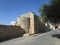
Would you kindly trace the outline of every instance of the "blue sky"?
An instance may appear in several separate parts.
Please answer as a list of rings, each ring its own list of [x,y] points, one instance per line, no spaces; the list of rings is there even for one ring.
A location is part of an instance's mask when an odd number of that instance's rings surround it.
[[[50,1],[48,0],[0,0],[0,24],[2,24],[9,25],[11,21],[16,21],[18,16],[20,16],[21,15],[29,12],[32,11],[36,14],[39,15],[38,8],[42,6],[44,4],[46,4]]]

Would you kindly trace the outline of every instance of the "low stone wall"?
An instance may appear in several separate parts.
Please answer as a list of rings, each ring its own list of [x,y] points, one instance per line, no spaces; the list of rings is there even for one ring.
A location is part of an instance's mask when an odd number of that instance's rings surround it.
[[[23,35],[25,32],[23,29],[18,26],[12,26],[0,25],[0,42],[7,40],[14,38],[20,37],[23,36]]]

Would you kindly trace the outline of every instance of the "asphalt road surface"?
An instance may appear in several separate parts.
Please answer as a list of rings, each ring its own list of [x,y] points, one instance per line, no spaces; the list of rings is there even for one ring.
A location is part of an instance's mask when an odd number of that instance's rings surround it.
[[[32,36],[19,38],[14,39],[3,42],[0,43],[0,45],[60,45],[60,30],[54,30],[47,32],[48,33],[34,35]]]

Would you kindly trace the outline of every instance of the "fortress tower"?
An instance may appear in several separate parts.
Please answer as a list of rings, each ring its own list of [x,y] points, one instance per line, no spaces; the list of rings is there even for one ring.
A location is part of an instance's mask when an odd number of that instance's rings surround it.
[[[23,28],[27,33],[32,34],[40,32],[41,28],[41,24],[39,20],[38,21],[39,16],[38,16],[32,12],[29,12],[29,13],[19,16],[17,20],[15,25],[17,26],[21,26],[21,28]]]

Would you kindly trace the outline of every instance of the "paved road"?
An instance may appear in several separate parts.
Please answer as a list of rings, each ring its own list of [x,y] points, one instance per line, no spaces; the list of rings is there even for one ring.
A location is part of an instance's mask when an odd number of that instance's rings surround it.
[[[51,31],[44,34],[39,35],[41,34],[39,34],[31,36],[27,38],[28,37],[24,38],[25,37],[21,38],[18,38],[11,40],[3,42],[0,43],[0,45],[60,45],[60,38],[59,40],[60,36],[60,30],[54,30],[56,31]]]

